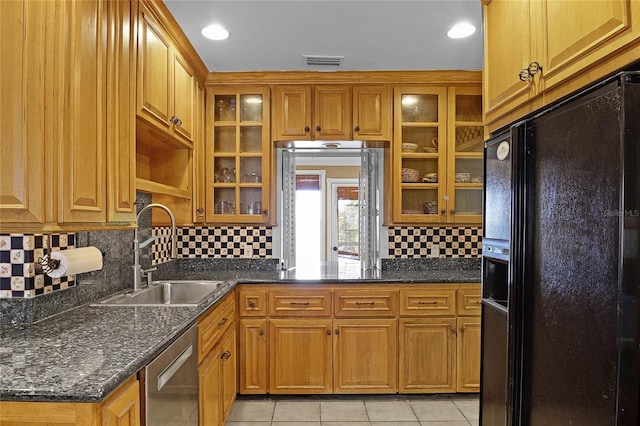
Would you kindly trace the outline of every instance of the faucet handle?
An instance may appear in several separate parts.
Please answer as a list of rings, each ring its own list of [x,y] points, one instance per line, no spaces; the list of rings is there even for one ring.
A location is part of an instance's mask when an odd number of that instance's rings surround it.
[[[150,286],[153,281],[152,274],[152,272],[157,270],[157,267],[153,267],[146,270],[142,270],[142,276],[147,278],[147,286]]]

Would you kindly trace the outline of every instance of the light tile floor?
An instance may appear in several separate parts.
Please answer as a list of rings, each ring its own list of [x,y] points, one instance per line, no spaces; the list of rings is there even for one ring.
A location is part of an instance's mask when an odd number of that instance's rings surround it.
[[[225,426],[478,426],[479,412],[479,401],[477,396],[471,395],[433,396],[386,396],[298,397],[242,398],[236,400]]]

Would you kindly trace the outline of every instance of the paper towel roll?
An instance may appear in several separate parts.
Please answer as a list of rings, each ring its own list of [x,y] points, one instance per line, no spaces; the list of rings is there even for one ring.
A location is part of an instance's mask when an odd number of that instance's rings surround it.
[[[103,268],[102,254],[100,250],[92,246],[79,248],[50,252],[50,258],[60,260],[60,266],[47,275],[54,278],[99,270]]]

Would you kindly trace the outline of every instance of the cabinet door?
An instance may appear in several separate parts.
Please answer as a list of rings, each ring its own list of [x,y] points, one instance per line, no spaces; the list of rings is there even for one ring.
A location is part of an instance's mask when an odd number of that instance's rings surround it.
[[[0,58],[0,94],[0,109],[6,120],[0,128],[0,157],[2,161],[2,177],[0,181],[0,223],[45,223],[45,158],[48,151],[47,143],[53,135],[47,135],[45,130],[48,126],[45,116],[45,106],[53,102],[45,95],[50,92],[45,89],[46,77],[52,70],[45,70],[45,64],[49,61],[48,57],[54,50],[51,46],[53,25],[48,25],[54,21],[54,4],[48,2],[10,1],[0,1],[0,19],[2,51]],[[27,31],[26,28],[38,28],[38,31]]]
[[[193,170],[194,176],[193,183],[193,219],[194,223],[204,223],[206,218],[206,193],[208,186],[206,183],[206,172],[205,125],[205,90],[199,84],[196,88],[196,110],[194,150],[193,157],[194,161]]]
[[[59,187],[62,193],[59,208],[59,223],[80,222],[106,222],[106,160],[106,86],[105,82],[106,54],[105,3],[101,1],[82,1],[80,2],[62,2],[61,6],[66,23],[63,27],[66,31],[62,31],[64,51],[61,80],[65,97],[63,101],[63,115],[58,124],[63,127],[58,163],[59,177]]]
[[[269,331],[269,381],[270,393],[277,394],[326,394],[332,392],[332,319],[271,319]]]
[[[614,53],[640,38],[640,4],[636,1],[605,0],[585,2],[558,0],[547,0],[538,2],[545,25],[540,26],[546,30],[538,32],[540,47],[538,52],[547,54],[544,59],[532,58],[542,62],[543,68],[542,74],[544,90],[562,84],[568,79],[581,74]],[[590,81],[584,81],[570,89],[574,90]],[[625,63],[617,63],[616,68],[624,67]],[[639,57],[637,51],[633,60]]]
[[[135,222],[135,147],[135,92],[135,62],[136,58],[135,43],[135,13],[132,9],[132,2],[107,2],[108,12],[107,93],[107,160],[108,164],[107,183],[107,218],[109,222]]]
[[[447,221],[454,223],[475,223],[480,224],[482,220],[482,198],[484,169],[483,162],[483,151],[484,131],[483,124],[481,87],[449,87],[448,92],[448,113],[447,181],[447,194],[448,198]]]
[[[175,135],[190,145],[193,143],[195,130],[195,95],[196,85],[194,73],[191,67],[186,60],[174,50],[173,61],[173,117],[177,122],[174,123],[173,130]]]
[[[532,56],[532,36],[533,26],[530,0],[493,0],[484,6],[485,28],[485,51],[483,81],[486,121],[490,122],[520,105],[536,94],[539,79],[531,79],[530,84],[519,80],[519,72],[530,63],[535,60]]]
[[[352,118],[351,109],[351,90],[350,86],[316,86],[314,92],[314,125],[313,132],[315,140],[352,140],[351,122]]]
[[[239,324],[239,394],[265,394],[268,392],[267,383],[267,374],[268,370],[267,355],[267,321],[264,317],[259,319],[240,319]]]
[[[480,388],[480,364],[481,321],[480,317],[458,317],[457,322],[457,392],[479,392]]]
[[[335,340],[334,349],[334,393],[397,393],[397,319],[350,319],[348,320],[335,320],[334,325]]]
[[[399,391],[407,393],[433,393],[456,392],[456,318],[433,318],[431,319],[400,319]]]
[[[445,221],[448,202],[446,195],[446,167],[447,145],[446,141],[447,89],[439,87],[397,87],[394,92],[394,119],[395,123],[393,147],[393,194],[394,198],[393,209],[393,219],[395,223],[441,223]]]
[[[172,77],[171,73],[172,63],[172,52],[168,35],[164,33],[159,24],[142,5],[139,16],[139,27],[138,41],[139,45],[138,58],[138,77],[137,81],[138,89],[138,115],[161,128],[169,129],[170,125],[171,103],[171,89],[170,84]]]
[[[391,140],[391,99],[388,87],[375,85],[371,86],[363,86],[355,85],[353,88],[353,117],[354,139],[363,140]]]
[[[216,223],[268,223],[271,216],[270,201],[270,164],[271,150],[269,136],[269,89],[265,87],[228,87],[222,88],[212,87],[207,89],[206,155],[207,191],[206,221]],[[248,256],[246,252],[236,254]],[[253,247],[247,247],[251,252]]]
[[[221,425],[220,420],[222,417],[222,365],[220,360],[221,352],[218,346],[205,357],[198,368],[199,374],[199,424],[202,426],[212,426]]]
[[[140,426],[140,397],[139,382],[135,380],[119,391],[116,395],[110,396],[103,406],[102,411],[102,426]]]
[[[222,355],[221,353],[223,391],[222,392],[222,415],[221,424],[223,424],[230,412],[236,396],[237,390],[236,386],[237,382],[237,364],[238,356],[237,352],[235,323],[233,323],[221,340],[221,345]]]
[[[312,106],[311,97],[311,86],[276,86],[275,93],[274,129],[273,140],[312,140],[311,123],[311,110]]]

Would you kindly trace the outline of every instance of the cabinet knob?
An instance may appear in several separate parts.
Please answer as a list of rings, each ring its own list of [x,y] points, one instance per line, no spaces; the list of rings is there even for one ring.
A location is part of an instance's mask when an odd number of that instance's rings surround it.
[[[450,328],[451,334],[455,335],[457,334],[457,330],[454,328]]]
[[[337,328],[335,331],[335,335],[339,335],[340,333],[340,332]]]
[[[201,208],[198,208],[196,212],[197,212],[197,214],[201,215],[205,213],[205,209],[203,207],[199,207]]]
[[[221,358],[223,360],[228,360],[231,356],[231,352],[227,350],[222,353]]]
[[[465,328],[463,327],[461,327],[460,330],[461,333],[464,333],[465,332]]]
[[[310,130],[310,127],[309,126],[305,126],[304,129],[304,130],[307,134]]]
[[[262,336],[264,336],[265,333],[264,330],[260,329],[259,331],[259,335]]]
[[[453,208],[451,211],[450,209],[450,214],[455,215],[455,211]]]
[[[355,132],[359,132],[360,131],[360,127],[358,125],[356,126],[355,126],[354,130]]]
[[[321,132],[321,126],[317,125],[319,126],[316,126],[316,130],[317,132]]]
[[[331,336],[332,332],[331,330],[327,330],[326,333],[327,336]]]
[[[249,307],[253,309],[254,308],[256,307],[256,303],[254,301],[250,301],[249,303]]]
[[[446,214],[446,209],[441,209],[440,213],[442,214]]]

